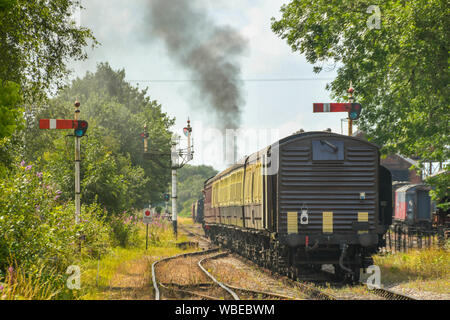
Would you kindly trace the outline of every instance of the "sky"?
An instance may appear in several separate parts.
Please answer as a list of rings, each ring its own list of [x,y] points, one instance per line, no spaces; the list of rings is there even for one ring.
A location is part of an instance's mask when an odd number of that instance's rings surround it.
[[[320,131],[329,128],[334,132],[341,133],[341,119],[347,117],[345,113],[312,113],[313,102],[332,102],[329,93],[324,87],[336,76],[336,70],[324,71],[319,74],[313,74],[313,66],[306,61],[305,57],[296,52],[292,52],[286,41],[274,34],[271,29],[271,17],[280,18],[279,8],[289,1],[265,0],[193,0],[197,8],[203,12],[217,26],[231,26],[248,42],[247,48],[238,61],[241,69],[242,89],[243,98],[241,128],[237,133],[237,159],[242,158],[300,129],[307,131]],[[176,62],[166,48],[162,39],[148,33],[148,2],[153,0],[83,0],[82,5],[86,8],[79,13],[78,18],[82,26],[90,28],[101,45],[93,50],[86,49],[89,57],[86,61],[70,63],[74,76],[83,77],[86,71],[94,72],[98,62],[109,62],[113,69],[125,69],[127,81],[142,88],[149,87],[148,93],[152,100],[157,100],[168,115],[176,118],[176,123],[172,130],[183,136],[182,129],[189,117],[193,129],[194,159],[189,163],[195,165],[206,164],[220,170],[225,169],[232,159],[225,159],[224,155],[222,135],[209,110],[206,102],[200,94],[193,81],[183,81],[192,79],[191,74]],[[347,121],[342,122],[344,135],[347,131]],[[279,81],[292,78],[309,80],[297,81]],[[186,146],[186,141],[181,139],[181,147]],[[184,80],[182,81],[159,81],[161,80]]]

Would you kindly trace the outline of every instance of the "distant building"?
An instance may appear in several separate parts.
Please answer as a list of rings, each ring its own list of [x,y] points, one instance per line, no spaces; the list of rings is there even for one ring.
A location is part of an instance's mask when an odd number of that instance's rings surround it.
[[[411,159],[402,156],[398,154],[390,154],[385,157],[380,159],[380,164],[387,168],[391,172],[392,176],[392,181],[407,181],[413,184],[419,184],[423,183],[422,177],[414,170],[409,169],[414,165],[418,163]],[[365,139],[364,133],[358,130],[353,136],[360,138]]]
[[[385,159],[381,158],[379,163],[388,169],[389,169],[392,175],[392,181],[408,181],[413,184],[420,184],[423,182],[421,176],[417,174],[415,170],[410,170],[411,166],[416,164],[415,161],[402,156],[397,154],[392,155],[387,155]]]

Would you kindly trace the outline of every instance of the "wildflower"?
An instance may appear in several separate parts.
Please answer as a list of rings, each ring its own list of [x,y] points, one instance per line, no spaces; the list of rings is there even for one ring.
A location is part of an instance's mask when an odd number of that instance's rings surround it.
[[[54,200],[57,200],[60,196],[61,195],[56,195],[54,198]]]
[[[61,193],[62,195],[62,191],[58,190],[57,189],[56,194],[60,195]]]
[[[29,170],[32,168],[32,165],[29,165],[24,169],[28,171]]]
[[[39,172],[36,174],[38,178],[42,178],[43,174],[42,172]]]
[[[14,271],[14,269],[11,265],[8,269],[9,273],[13,273]]]
[[[3,285],[0,285],[0,290],[1,292],[4,288]]]
[[[23,168],[25,165],[25,161],[22,160],[20,164]]]

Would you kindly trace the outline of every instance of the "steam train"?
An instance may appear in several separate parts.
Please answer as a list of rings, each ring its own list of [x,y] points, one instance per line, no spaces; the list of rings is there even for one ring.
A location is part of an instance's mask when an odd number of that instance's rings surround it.
[[[379,164],[379,148],[370,142],[354,137],[325,132],[308,132],[291,135],[243,159],[234,165],[205,181],[203,193],[204,202],[202,206],[203,226],[206,235],[215,243],[230,249],[265,267],[289,276],[295,279],[300,274],[317,271],[325,264],[333,264],[337,278],[351,282],[359,281],[360,269],[372,265],[371,255],[384,245],[383,236],[392,221],[392,180],[390,172]]]

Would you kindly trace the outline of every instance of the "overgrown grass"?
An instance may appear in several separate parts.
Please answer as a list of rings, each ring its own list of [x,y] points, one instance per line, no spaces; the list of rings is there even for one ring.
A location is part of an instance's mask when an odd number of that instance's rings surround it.
[[[407,253],[399,253],[384,255],[378,255],[374,256],[374,264],[379,266],[381,271],[381,282],[385,285],[394,284],[398,284],[403,287],[410,288],[420,291],[428,291],[438,293],[450,294],[450,253],[448,250],[432,248],[431,249],[413,250]]]
[[[145,248],[146,226],[139,221],[136,225],[138,231],[132,245],[124,247],[120,246],[113,247],[106,251],[96,259],[92,255],[80,254],[75,257],[72,264],[80,267],[81,273],[81,290],[71,290],[67,288],[66,283],[68,276],[61,268],[42,263],[38,263],[30,269],[25,270],[15,266],[10,268],[2,278],[0,274],[0,299],[21,299],[38,300],[61,299],[90,299],[94,300],[110,298],[114,289],[112,283],[116,275],[122,272],[126,273],[127,268],[132,269],[135,263],[145,263],[147,267],[145,279],[151,286],[151,279],[149,275],[152,262],[161,258],[195,250],[191,248],[186,251],[177,247],[177,243],[185,242],[189,239],[184,235],[179,235],[177,239],[173,233],[171,222],[156,219],[149,227],[148,249]],[[192,219],[179,217],[179,224],[193,224]]]
[[[192,217],[180,217],[182,216],[178,217],[178,222],[183,225],[193,225],[194,223]]]
[[[434,279],[450,277],[450,252],[445,250],[432,248],[432,249],[413,250],[407,253],[399,253],[384,255],[386,256],[378,255],[374,256],[374,263],[382,268],[382,271],[389,275],[394,275],[399,278],[408,279],[413,277],[425,279]]]
[[[23,268],[10,266],[3,282],[0,282],[0,300],[48,300],[58,297],[72,298],[71,292],[63,286],[65,279],[55,267],[49,267],[42,264],[41,266],[33,270],[24,270]]]

